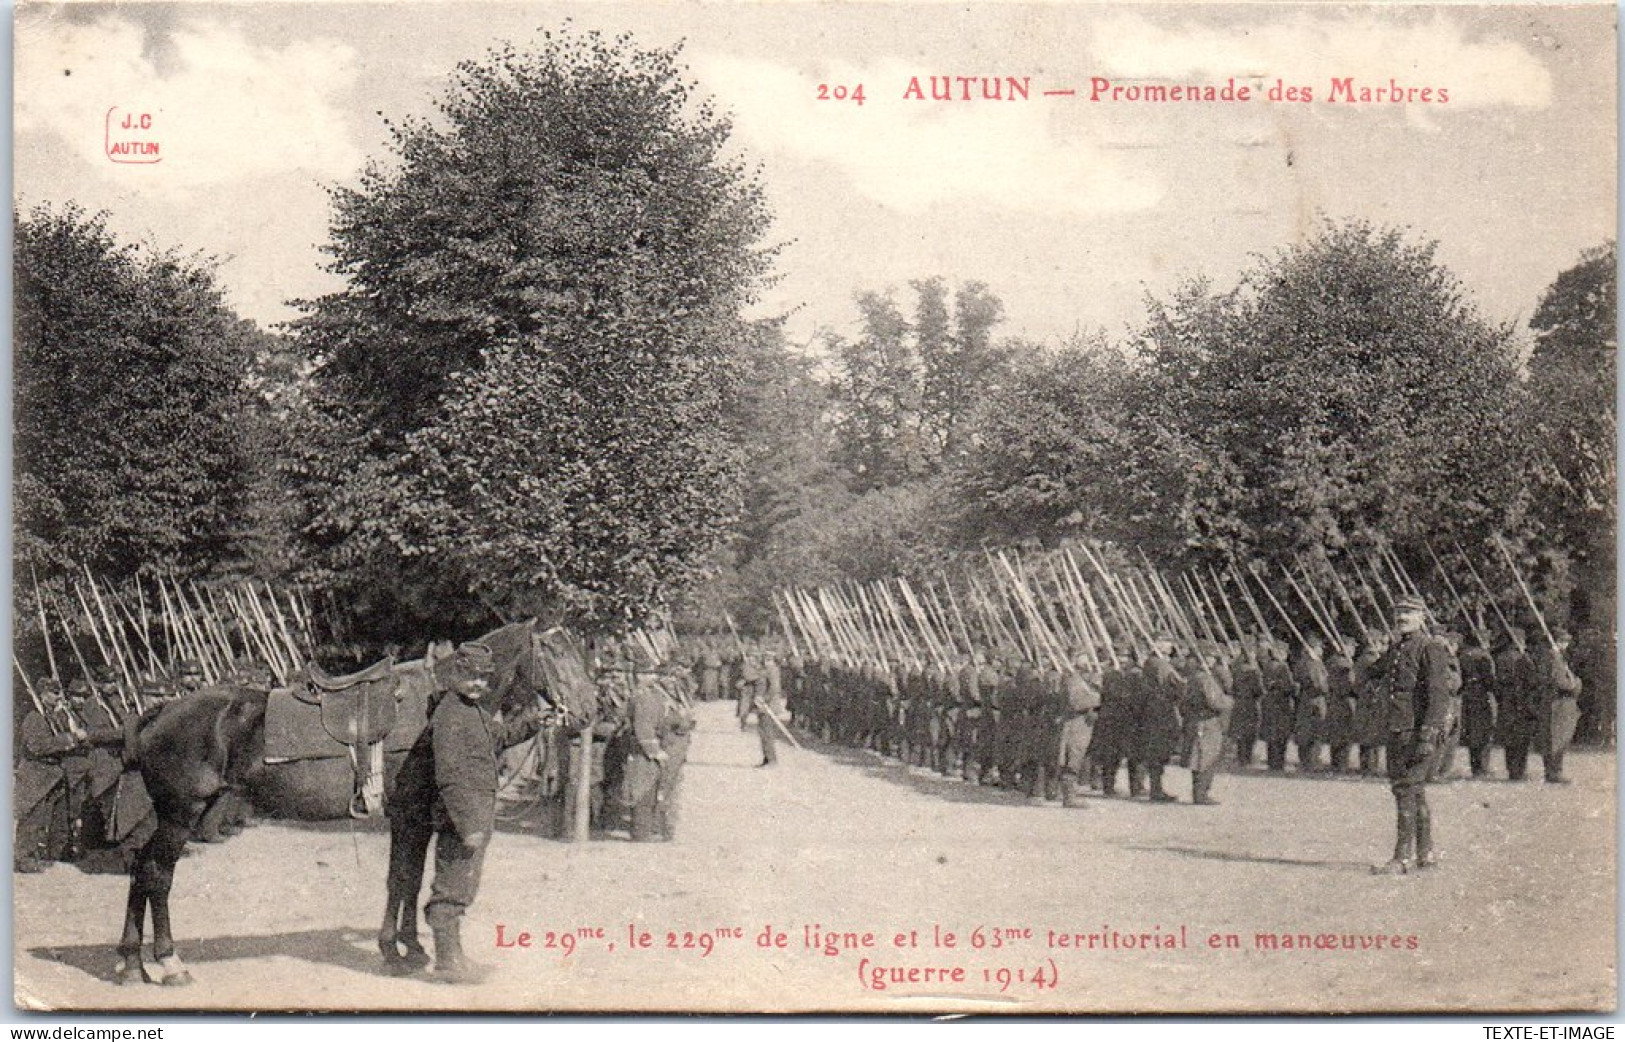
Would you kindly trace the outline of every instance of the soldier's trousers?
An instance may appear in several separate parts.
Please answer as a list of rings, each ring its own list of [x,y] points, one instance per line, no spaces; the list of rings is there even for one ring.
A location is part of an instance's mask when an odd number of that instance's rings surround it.
[[[465,845],[455,830],[447,828],[435,833],[435,872],[429,900],[425,908],[425,920],[432,930],[443,930],[456,927],[477,895],[487,844],[472,849]]]
[[[1286,761],[1287,739],[1267,739],[1267,766],[1270,771],[1280,772],[1285,770]]]
[[[1437,746],[1429,747],[1421,745],[1415,740],[1415,732],[1406,731],[1393,733],[1387,748],[1388,775],[1395,800],[1397,818],[1395,860],[1407,861],[1425,855],[1431,850],[1431,816],[1426,799],[1426,785],[1430,769],[1436,761]]]
[[[1504,741],[1504,751],[1508,780],[1519,781],[1524,780],[1527,771],[1531,740],[1530,735],[1510,735]]]

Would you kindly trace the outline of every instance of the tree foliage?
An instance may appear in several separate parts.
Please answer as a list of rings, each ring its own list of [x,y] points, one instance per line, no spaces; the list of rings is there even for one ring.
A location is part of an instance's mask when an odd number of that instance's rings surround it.
[[[1533,483],[1540,492],[1537,511],[1540,518],[1580,560],[1578,580],[1597,609],[1586,614],[1612,624],[1614,598],[1617,473],[1615,464],[1617,343],[1617,252],[1614,242],[1584,252],[1577,264],[1561,273],[1544,294],[1530,324],[1537,341],[1531,357],[1526,419],[1539,440],[1532,470]]]
[[[1073,353],[1039,367],[981,418],[976,450],[959,475],[969,495],[1030,520],[1037,535],[1074,527],[1134,541],[1170,559],[1203,554],[1272,554],[1319,548],[1333,553],[1380,537],[1403,543],[1454,535],[1466,538],[1517,524],[1526,503],[1513,333],[1485,322],[1454,276],[1435,261],[1433,244],[1413,242],[1401,231],[1351,222],[1327,225],[1311,241],[1257,261],[1228,292],[1194,280],[1166,300],[1149,300],[1147,322],[1123,355],[1098,348],[1092,356]]]
[[[34,568],[42,574],[86,566],[115,581],[146,567],[197,575],[231,557],[247,494],[242,416],[249,406],[243,384],[259,333],[225,306],[209,259],[119,243],[106,226],[106,217],[69,206],[14,215],[14,502],[14,561],[19,569]]]
[[[295,330],[314,367],[309,417],[316,446],[303,477],[313,503],[306,530],[337,573],[387,578],[400,612],[445,619],[458,612],[545,613],[608,628],[639,617],[692,577],[738,508],[737,453],[726,421],[750,332],[739,315],[769,272],[773,254],[760,243],[769,217],[757,177],[726,154],[730,127],[686,79],[676,51],[639,49],[629,38],[569,31],[547,34],[535,50],[503,49],[458,67],[434,118],[395,125],[389,162],[370,165],[356,186],[334,191],[330,255],[347,288],[308,304]]]
[[[993,339],[993,329],[1003,318],[1002,304],[982,282],[968,282],[956,290],[950,312],[946,283],[938,277],[910,282],[916,298],[915,319],[911,324],[890,293],[864,292],[856,297],[863,332],[854,340],[831,336],[827,345],[839,365],[834,387],[838,459],[851,475],[852,489],[862,492],[933,477],[962,452],[975,403],[997,388],[1011,361],[1007,349]]]

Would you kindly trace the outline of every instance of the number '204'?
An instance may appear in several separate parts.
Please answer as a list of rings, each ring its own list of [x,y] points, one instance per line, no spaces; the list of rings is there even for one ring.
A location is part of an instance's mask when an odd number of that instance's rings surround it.
[[[864,87],[861,83],[851,86],[840,84],[835,85],[827,84],[819,84],[817,88],[817,100],[824,101],[848,101],[853,102],[861,106],[865,100]]]

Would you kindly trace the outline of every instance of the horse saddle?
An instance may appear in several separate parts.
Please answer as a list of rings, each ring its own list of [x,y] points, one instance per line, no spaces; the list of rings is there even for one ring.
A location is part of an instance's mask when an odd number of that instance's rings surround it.
[[[330,675],[314,663],[307,664],[303,678],[290,687],[272,691],[268,698],[265,728],[267,762],[348,757],[353,771],[352,817],[370,817],[382,808],[385,740],[397,723],[402,681],[390,657],[366,669],[344,676]]]
[[[381,741],[394,726],[400,680],[393,668],[394,658],[387,658],[362,671],[342,676],[331,676],[313,662],[306,665],[305,685],[293,689],[294,697],[305,704],[319,706],[323,725],[329,736],[346,746],[369,745]]]

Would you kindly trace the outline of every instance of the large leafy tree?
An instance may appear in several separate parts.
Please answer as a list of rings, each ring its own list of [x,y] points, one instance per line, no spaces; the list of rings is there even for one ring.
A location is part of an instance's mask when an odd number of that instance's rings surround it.
[[[1166,559],[1361,549],[1376,539],[1396,543],[1423,568],[1429,540],[1483,540],[1490,532],[1524,529],[1527,509],[1526,442],[1512,331],[1485,322],[1456,278],[1435,260],[1434,247],[1394,230],[1353,222],[1328,224],[1309,241],[1255,262],[1228,291],[1196,279],[1163,300],[1150,300],[1146,325],[1122,351],[1097,342],[1027,368],[979,417],[972,450],[955,472],[969,509],[967,535],[980,538],[1090,534],[1131,541]]]
[[[234,533],[241,533],[248,483],[242,420],[246,408],[245,379],[260,334],[224,305],[209,259],[121,244],[107,228],[105,216],[69,206],[14,215],[14,467],[14,562],[43,574],[84,565],[115,581],[146,567],[191,574],[209,571],[233,556]]]
[[[335,191],[330,253],[346,289],[309,303],[295,330],[314,365],[310,398],[314,451],[305,475],[312,508],[306,529],[336,575],[387,593],[376,609],[402,624],[424,620],[450,629],[475,615],[542,612],[605,628],[636,620],[692,577],[738,507],[738,452],[727,421],[749,335],[741,314],[769,272],[773,252],[760,244],[770,219],[757,178],[727,153],[730,128],[685,78],[676,50],[643,50],[630,39],[569,32],[546,34],[534,50],[503,49],[459,66],[433,118],[394,126],[390,160],[369,166],[356,186]]]
[[[1536,486],[1541,489],[1536,512],[1579,564],[1576,577],[1585,597],[1582,614],[1589,621],[1611,628],[1614,609],[1616,467],[1615,463],[1617,339],[1616,247],[1612,242],[1585,252],[1577,264],[1560,274],[1543,296],[1530,323],[1537,342],[1529,362],[1528,426],[1540,437],[1535,466]]]
[[[1137,451],[1159,454],[1158,442],[1175,442],[1191,456],[1187,466],[1165,470],[1173,480],[1146,495],[1163,499],[1187,551],[1287,551],[1317,547],[1333,551],[1376,537],[1416,546],[1431,537],[1480,535],[1516,523],[1525,502],[1513,332],[1485,321],[1454,275],[1436,261],[1433,244],[1413,241],[1400,231],[1353,222],[1327,225],[1314,239],[1257,263],[1231,292],[1219,294],[1197,284],[1168,302],[1155,302],[1138,346],[1149,369],[1127,401]]]

